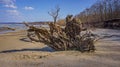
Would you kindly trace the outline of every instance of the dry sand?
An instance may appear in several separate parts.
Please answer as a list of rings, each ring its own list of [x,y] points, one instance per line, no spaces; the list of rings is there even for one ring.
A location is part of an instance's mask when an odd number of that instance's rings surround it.
[[[78,51],[53,51],[53,50],[42,43],[36,42],[30,42],[30,40],[26,37],[26,33],[25,31],[21,31],[4,34],[1,34],[0,37],[0,67],[120,67],[120,30],[111,30],[103,29],[99,29],[95,31],[96,35],[98,32],[100,36],[105,35],[106,35],[110,38],[107,38],[100,40],[95,44],[96,48],[96,51],[93,53],[82,53]]]

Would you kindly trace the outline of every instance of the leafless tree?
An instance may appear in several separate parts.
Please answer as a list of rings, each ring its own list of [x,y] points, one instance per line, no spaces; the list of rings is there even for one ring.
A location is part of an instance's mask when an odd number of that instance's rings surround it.
[[[78,15],[77,14],[78,18],[80,18],[83,23],[90,22],[88,23],[99,24],[97,25],[102,24],[101,22],[114,19],[119,18],[120,18],[120,7],[119,9],[120,5],[120,0],[98,0],[98,1],[89,8],[88,8],[84,10]],[[97,23],[92,23],[95,22]]]
[[[54,20],[54,25],[56,22],[60,11],[60,7],[58,6],[56,6],[54,10],[52,10],[49,12],[48,13],[51,17],[52,15],[52,17]]]

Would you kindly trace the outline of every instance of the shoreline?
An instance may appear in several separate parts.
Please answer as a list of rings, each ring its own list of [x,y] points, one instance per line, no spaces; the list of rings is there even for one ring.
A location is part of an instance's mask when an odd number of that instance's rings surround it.
[[[11,34],[9,33],[14,33],[22,31],[27,31],[25,30],[21,30],[23,29],[19,30],[15,30],[15,31],[8,30],[0,32],[0,35]]]
[[[0,35],[3,34],[5,34],[13,32],[18,32],[16,31],[4,30],[5,31],[0,31]]]

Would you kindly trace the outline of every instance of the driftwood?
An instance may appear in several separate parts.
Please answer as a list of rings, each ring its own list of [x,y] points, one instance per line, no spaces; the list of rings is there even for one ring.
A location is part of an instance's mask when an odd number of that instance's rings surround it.
[[[14,28],[6,27],[0,27],[0,30],[10,30],[15,31],[15,29]]]
[[[49,26],[50,30],[49,30],[45,28],[37,28],[33,26],[30,26],[26,23],[24,24],[30,28],[26,31],[28,31],[28,35],[27,36],[33,41],[42,42],[44,43],[50,47],[57,51],[68,50],[78,50],[82,52],[89,51],[95,51],[94,40],[91,35],[92,34],[85,32],[87,33],[82,34],[80,33],[84,30],[85,30],[87,29],[82,29],[82,27],[81,23],[77,22],[78,21],[74,18],[72,18],[72,15],[68,15],[66,18],[66,24],[65,28],[62,28],[56,24],[52,23],[49,24]],[[38,39],[31,37],[33,36],[29,33],[34,32],[34,35],[36,35]]]

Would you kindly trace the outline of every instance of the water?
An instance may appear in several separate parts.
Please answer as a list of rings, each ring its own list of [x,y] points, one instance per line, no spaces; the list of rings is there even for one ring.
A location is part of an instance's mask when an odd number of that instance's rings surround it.
[[[9,30],[0,30],[0,34],[3,34],[9,32],[13,32],[21,30],[26,30],[28,28],[23,24],[0,24],[0,27],[9,27],[15,29],[15,31]],[[46,25],[32,25],[39,28],[40,27],[44,27],[48,28],[50,26]]]
[[[8,27],[18,29],[25,29],[26,28],[24,24],[0,24],[0,27]]]
[[[27,27],[23,24],[0,24],[0,27],[9,27],[15,29],[15,31],[9,30],[0,30],[0,34],[3,34],[9,32],[14,32],[20,30],[25,30],[26,28]]]

